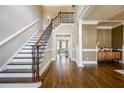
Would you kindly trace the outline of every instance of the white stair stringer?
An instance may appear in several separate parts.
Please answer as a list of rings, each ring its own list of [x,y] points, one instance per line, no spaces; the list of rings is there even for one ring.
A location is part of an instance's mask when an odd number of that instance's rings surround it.
[[[24,62],[27,63],[32,62],[32,59],[13,59],[12,62],[16,62],[16,63],[20,62]]]

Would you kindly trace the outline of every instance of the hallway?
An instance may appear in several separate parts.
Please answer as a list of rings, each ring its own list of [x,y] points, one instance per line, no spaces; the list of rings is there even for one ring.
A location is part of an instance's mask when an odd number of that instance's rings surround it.
[[[76,88],[80,87],[89,88],[95,88],[99,87],[102,88],[106,87],[110,88],[115,87],[124,87],[124,76],[114,71],[114,70],[118,69],[122,69],[123,67],[122,65],[118,64],[107,64],[89,65],[85,65],[85,67],[83,68],[79,68],[74,61],[70,61],[64,56],[59,56],[59,61],[57,58],[57,62],[52,62],[46,74],[42,80],[43,81],[43,85],[40,87],[49,88],[47,87],[52,88],[50,87],[55,88],[69,88],[75,87]]]

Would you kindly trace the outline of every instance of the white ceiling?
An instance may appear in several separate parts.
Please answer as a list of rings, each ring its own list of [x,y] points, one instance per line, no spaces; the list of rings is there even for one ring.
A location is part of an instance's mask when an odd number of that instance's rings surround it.
[[[118,13],[123,10],[124,10],[124,6],[122,5],[94,5],[94,8],[91,10],[90,10],[89,14],[83,16],[83,19],[88,20],[106,20],[110,18]]]
[[[88,14],[86,13],[87,14],[82,17],[84,20],[100,20],[100,23],[97,25],[102,26],[111,26],[112,27],[122,24],[123,20],[124,22],[124,16],[123,18],[124,14],[123,16],[124,12],[124,5],[95,5],[93,6],[94,5],[90,6],[93,7],[91,9],[89,8]]]

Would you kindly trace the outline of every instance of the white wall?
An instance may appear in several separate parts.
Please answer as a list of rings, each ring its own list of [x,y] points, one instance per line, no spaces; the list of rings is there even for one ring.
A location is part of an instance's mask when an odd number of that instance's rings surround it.
[[[53,37],[52,42],[53,42],[52,45],[54,50],[53,55],[54,60],[56,57],[56,40],[57,40],[56,36],[59,35],[70,35],[70,39],[69,40],[71,41],[69,41],[71,44],[69,48],[71,52],[70,54],[72,55],[70,55],[72,59],[75,58],[75,53],[71,51],[75,48],[76,43],[77,43],[75,38],[76,38],[75,29],[75,25],[73,22],[72,24],[64,23],[66,24],[62,23],[54,30],[52,37]]]
[[[42,30],[42,26],[41,28],[42,23],[41,18],[42,20],[42,6],[16,6],[12,5],[14,6],[0,6],[0,13],[1,11],[0,18],[0,44],[4,40],[11,36],[28,25],[32,23],[38,19],[40,19],[40,22],[35,24],[28,29],[25,30],[25,31],[14,38],[10,40],[10,41],[1,46],[0,47],[0,67],[4,64],[5,64],[8,59],[25,43],[32,35],[33,34],[40,29],[41,29],[40,31]],[[39,14],[38,10],[41,10]]]
[[[46,69],[47,69],[50,64],[52,60],[52,36],[50,36],[47,47],[45,50],[44,55],[44,57],[39,60],[43,63],[41,64],[40,65],[40,74],[41,76]]]
[[[0,33],[1,31],[0,41],[4,40],[6,38],[16,32],[21,29],[27,25],[31,23],[37,19],[39,18],[34,14],[32,13],[34,13],[32,7],[30,6],[0,6],[0,13],[1,11],[0,16]]]
[[[54,18],[56,15],[57,17],[58,12],[61,12],[59,11],[64,12],[69,12],[73,11],[72,8],[72,6],[70,5],[45,5],[47,6],[43,6],[43,18],[44,30],[46,26],[47,26],[50,21],[50,20],[48,22],[48,18],[51,18],[49,19]]]

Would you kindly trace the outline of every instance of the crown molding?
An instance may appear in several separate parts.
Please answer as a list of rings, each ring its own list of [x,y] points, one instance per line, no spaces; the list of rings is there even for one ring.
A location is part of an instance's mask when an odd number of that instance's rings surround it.
[[[82,15],[83,17],[84,15],[90,7],[90,5],[82,5],[79,10],[81,10],[76,13],[77,14],[75,18],[75,21],[79,20],[77,19],[82,19]]]
[[[94,24],[94,25],[98,24],[99,20],[82,20],[82,24]]]
[[[119,23],[121,24],[118,24],[114,26],[112,26],[112,29],[117,27],[123,25],[123,23]]]
[[[97,26],[97,29],[112,29],[112,26]]]

